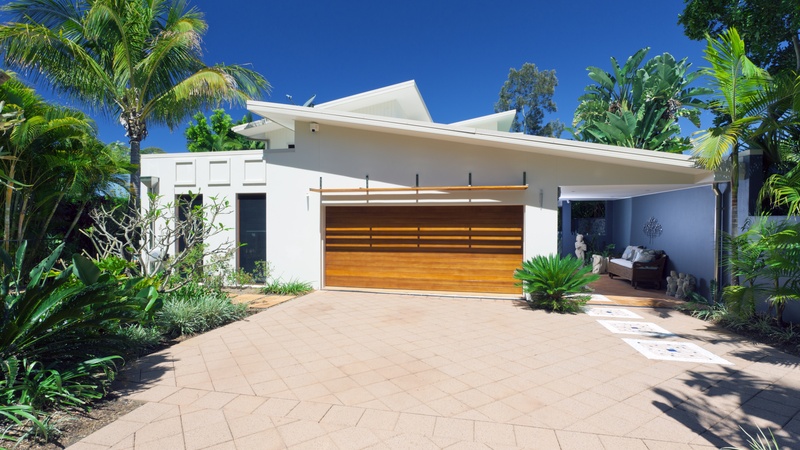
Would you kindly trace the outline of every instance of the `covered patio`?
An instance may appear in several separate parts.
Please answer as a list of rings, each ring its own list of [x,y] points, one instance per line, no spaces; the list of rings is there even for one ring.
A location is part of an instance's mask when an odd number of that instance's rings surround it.
[[[593,305],[612,305],[676,309],[676,307],[685,303],[684,301],[671,296],[667,296],[663,289],[656,289],[641,287],[635,290],[627,280],[619,279],[610,279],[607,274],[603,274],[599,280],[589,286],[594,290],[595,298],[589,303]],[[596,299],[600,295],[600,300]]]

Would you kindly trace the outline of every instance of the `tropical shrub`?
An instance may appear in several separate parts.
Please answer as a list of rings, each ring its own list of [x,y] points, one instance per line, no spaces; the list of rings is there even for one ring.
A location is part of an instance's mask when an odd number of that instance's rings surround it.
[[[690,72],[690,65],[685,58],[679,61],[667,52],[644,62],[650,48],[643,48],[627,59],[621,67],[616,58],[611,58],[612,73],[596,67],[588,67],[588,76],[595,84],[587,86],[574,115],[572,132],[577,140],[629,147],[678,153],[691,148],[690,139],[681,136],[680,118],[686,118],[696,126],[700,127],[700,109],[706,105],[696,97],[712,93],[708,88],[689,87],[699,76],[700,72]]]
[[[253,274],[246,271],[244,269],[239,268],[231,271],[227,275],[227,285],[231,287],[239,288],[243,288],[248,285],[251,285],[255,283],[255,278]]]
[[[753,317],[756,313],[756,301],[765,300],[769,306],[769,315],[774,314],[779,324],[784,325],[783,313],[788,302],[800,300],[800,224],[786,221],[777,222],[761,217],[745,232],[737,236],[728,236],[725,243],[730,255],[727,262],[732,274],[740,279],[740,284],[727,286],[723,290],[723,300],[733,312],[743,317]]]
[[[80,255],[74,255],[70,266],[60,271],[55,268],[65,244],[59,245],[54,252],[24,276],[20,268],[25,258],[27,243],[23,241],[13,257],[0,248],[0,321],[0,365],[3,375],[0,384],[0,423],[3,439],[18,439],[32,431],[46,437],[49,431],[46,411],[59,408],[82,406],[105,395],[108,384],[113,378],[123,336],[113,331],[121,325],[138,321],[157,306],[155,291],[152,287],[139,290],[135,287],[139,280],[120,280],[108,273],[101,272],[91,261]]]
[[[307,293],[313,290],[311,283],[294,279],[287,281],[283,281],[279,279],[268,282],[262,290],[262,292],[266,294],[289,295],[299,295]]]
[[[714,304],[699,296],[694,296],[685,304],[677,308],[699,319],[714,323],[731,331],[742,334],[753,340],[774,346],[792,354],[800,355],[800,328],[794,325],[780,326],[776,320],[770,317],[762,315],[756,315],[744,317],[734,312],[724,303]]]
[[[182,289],[165,295],[163,307],[156,316],[156,323],[166,336],[191,335],[204,332],[246,317],[248,313],[246,304],[234,304],[226,294],[220,291],[210,290],[204,290],[195,284],[189,284]]]
[[[80,255],[73,255],[73,264],[59,273],[54,267],[63,249],[63,243],[46,259],[41,262],[24,279],[19,269],[23,261],[27,244],[22,242],[13,261],[8,254],[0,250],[4,277],[0,283],[0,308],[3,324],[0,334],[0,358],[16,357],[39,361],[59,361],[63,364],[72,364],[96,357],[114,354],[117,344],[114,333],[108,333],[109,329],[121,323],[138,321],[144,313],[152,312],[157,303],[154,289],[148,287],[135,294],[134,289],[139,280],[135,279],[121,281],[106,273],[102,273],[91,261]]]
[[[157,326],[148,324],[144,325],[138,323],[131,325],[118,327],[120,328],[115,332],[122,337],[123,345],[121,349],[128,356],[141,356],[151,352],[159,346],[163,340],[163,336],[161,331]]]
[[[754,436],[747,432],[741,425],[740,428],[747,437],[748,448],[751,450],[779,450],[782,448],[775,437],[771,430],[769,430],[770,437],[768,438],[764,432],[760,427],[757,427],[758,433]],[[722,450],[740,450],[736,447],[723,447]]]
[[[157,277],[161,280],[156,287],[159,292],[168,292],[176,290],[188,283],[224,272],[227,264],[237,247],[230,239],[212,247],[206,243],[214,237],[228,230],[222,223],[221,218],[231,212],[230,201],[213,197],[204,197],[198,193],[191,193],[177,201],[162,203],[162,197],[154,196],[149,197],[149,205],[142,212],[126,210],[119,205],[109,209],[102,205],[89,213],[94,223],[93,227],[80,231],[90,239],[99,260],[106,260],[110,264],[116,260],[116,267],[121,265],[121,259],[128,255],[136,255],[138,263],[122,265],[125,275],[136,277]],[[147,239],[137,239],[141,230],[148,230]],[[170,255],[171,249],[179,249]]]
[[[537,256],[522,263],[522,267],[517,269],[514,274],[514,278],[519,280],[524,292],[530,295],[530,301],[533,306],[557,312],[577,312],[589,300],[590,296],[585,294],[589,292],[588,284],[599,279],[599,275],[591,273],[591,266],[584,266],[582,261],[570,255],[562,258],[553,254],[546,256]]]

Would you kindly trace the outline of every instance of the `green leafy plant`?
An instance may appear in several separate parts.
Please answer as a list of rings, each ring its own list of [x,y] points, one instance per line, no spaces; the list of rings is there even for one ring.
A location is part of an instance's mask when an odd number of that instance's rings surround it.
[[[262,260],[255,262],[255,268],[252,273],[255,281],[261,283],[265,283],[272,278],[272,266],[270,262]]]
[[[261,291],[266,294],[287,295],[301,295],[313,291],[313,287],[311,283],[294,279],[287,281],[283,281],[279,279],[269,282]]]
[[[522,263],[522,267],[517,269],[514,274],[514,278],[520,281],[524,292],[530,295],[530,301],[534,306],[557,312],[577,312],[589,300],[590,296],[585,294],[590,291],[587,285],[599,279],[599,275],[591,273],[591,267],[583,265],[581,261],[570,255],[562,258],[553,254],[546,256],[537,256]]]
[[[753,317],[756,312],[756,301],[763,299],[768,303],[770,311],[781,325],[785,325],[783,318],[783,313],[789,301],[800,301],[800,224],[785,221],[779,222],[770,221],[765,217],[761,217],[745,232],[737,236],[726,236],[725,245],[729,252],[728,264],[731,272],[741,280],[741,284],[728,286],[723,289],[723,299],[733,312],[743,317]]]
[[[42,436],[46,439],[51,431],[48,411],[65,407],[82,407],[106,394],[109,383],[113,380],[116,368],[115,361],[121,359],[119,355],[101,358],[95,358],[76,364],[69,368],[56,369],[54,362],[48,367],[38,361],[20,360],[13,356],[0,362],[3,377],[0,381],[0,423],[5,429],[0,434],[1,439],[20,441],[30,435]]]
[[[24,278],[19,269],[24,259],[26,243],[22,242],[14,259],[0,249],[4,277],[0,282],[0,315],[3,319],[3,326],[0,330],[0,358],[16,357],[39,361],[59,361],[65,365],[115,353],[117,341],[116,335],[107,331],[118,323],[139,321],[143,313],[151,313],[157,306],[157,296],[151,286],[134,293],[138,279],[119,280],[107,273],[103,273],[88,259],[80,255],[73,256],[71,265],[59,273],[54,267],[63,249],[63,243],[47,258],[41,262]]]
[[[165,299],[163,308],[156,317],[157,324],[167,336],[190,335],[204,332],[246,317],[248,313],[246,304],[233,304],[228,296],[223,293],[209,291],[204,293],[187,297],[170,293]]]
[[[148,353],[153,349],[158,347],[163,342],[163,336],[161,330],[156,326],[152,325],[132,324],[134,325],[122,326],[115,332],[123,338],[123,347],[126,354],[134,356],[141,356]]]
[[[231,287],[238,288],[242,288],[248,285],[254,284],[255,278],[253,274],[248,272],[240,268],[230,271],[227,276],[227,285]]]
[[[744,432],[748,439],[748,445],[751,450],[779,450],[782,448],[775,437],[770,429],[770,437],[768,438],[760,427],[757,427],[758,433],[754,436],[749,433],[742,427],[739,428]],[[740,450],[735,447],[723,447],[723,450]]]

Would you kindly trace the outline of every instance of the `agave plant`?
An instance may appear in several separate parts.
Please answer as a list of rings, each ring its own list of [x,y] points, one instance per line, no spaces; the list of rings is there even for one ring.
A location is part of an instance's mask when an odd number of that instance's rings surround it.
[[[523,262],[522,267],[515,271],[514,278],[520,281],[525,293],[530,294],[531,302],[536,306],[549,310],[560,312],[575,312],[591,298],[585,293],[590,292],[587,285],[599,279],[599,275],[591,273],[591,267],[582,265],[584,263],[571,255],[562,258],[553,254],[546,256],[540,255]]]

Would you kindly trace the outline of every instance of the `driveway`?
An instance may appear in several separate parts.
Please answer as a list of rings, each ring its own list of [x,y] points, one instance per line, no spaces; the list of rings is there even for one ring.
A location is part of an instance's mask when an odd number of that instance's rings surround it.
[[[128,373],[130,396],[146,404],[74,445],[73,449],[130,448],[186,449],[359,448],[610,449],[699,449],[733,445],[746,447],[740,425],[753,434],[758,426],[772,431],[785,448],[800,448],[800,359],[735,337],[679,312],[663,309],[593,305],[593,314],[563,315],[531,310],[519,301],[334,291],[320,291],[271,308],[242,321],[183,342],[144,359]]]

